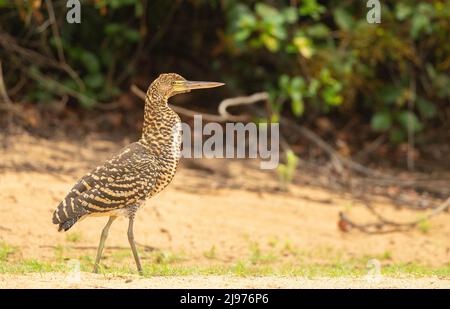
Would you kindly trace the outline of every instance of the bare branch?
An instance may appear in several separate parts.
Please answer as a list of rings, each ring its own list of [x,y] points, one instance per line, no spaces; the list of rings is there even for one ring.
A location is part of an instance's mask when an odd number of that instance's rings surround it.
[[[37,71],[33,71],[30,69],[23,69],[23,70],[30,78],[35,80],[41,82],[42,85],[48,89],[53,91],[58,94],[62,96],[68,94],[73,97],[79,100],[90,101],[94,104],[99,103],[94,99],[85,95],[84,94],[66,86],[62,84],[58,81],[54,79],[48,77],[41,73]]]
[[[44,66],[47,66],[64,71],[76,82],[82,92],[85,90],[85,86],[83,82],[77,73],[66,63],[61,63],[53,59],[47,57],[35,51],[21,46],[17,43],[15,39],[8,34],[4,32],[0,31],[0,44],[4,49],[6,51],[17,54],[31,63]]]
[[[4,81],[3,76],[2,62],[0,60],[0,94],[3,100],[6,105],[12,105],[12,102],[8,95]]]
[[[242,96],[223,100],[219,105],[218,110],[219,114],[225,119],[231,121],[244,121],[250,118],[247,116],[237,116],[230,114],[227,110],[229,107],[234,106],[246,105],[253,104],[260,101],[266,101],[270,98],[267,92],[260,92],[249,96]]]
[[[341,212],[339,214],[340,219],[339,224],[340,228],[344,231],[348,231],[352,228],[355,228],[363,232],[370,234],[377,234],[397,232],[405,231],[415,227],[422,222],[428,220],[449,209],[450,205],[450,197],[437,207],[432,210],[428,215],[422,218],[412,221],[404,223],[395,222],[388,219],[381,215],[369,204],[364,204],[375,217],[377,218],[378,222],[365,224],[359,224],[351,220],[345,213]]]
[[[56,20],[52,2],[52,0],[46,0],[46,4],[49,16],[50,24],[51,22],[51,27],[55,41],[56,46],[58,54],[59,61],[62,63],[66,63],[63,49],[62,42],[58,26]]]

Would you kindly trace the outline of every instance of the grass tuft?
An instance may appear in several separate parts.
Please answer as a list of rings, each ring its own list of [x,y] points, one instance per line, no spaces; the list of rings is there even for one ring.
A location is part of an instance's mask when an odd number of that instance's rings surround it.
[[[250,244],[250,249],[251,253],[250,258],[250,262],[253,264],[264,264],[271,263],[277,261],[278,257],[276,256],[274,252],[271,251],[265,254],[264,254],[260,248],[259,244],[255,242],[254,242]]]
[[[16,248],[6,243],[7,242],[0,241],[0,262],[3,262],[7,260],[9,255],[13,254],[16,250]]]
[[[203,253],[204,257],[208,259],[214,259],[216,256],[216,248],[214,244],[211,248]]]
[[[425,219],[422,219],[418,225],[418,227],[419,231],[425,234],[426,234],[430,231],[431,225],[430,221]]]
[[[66,234],[66,241],[73,243],[79,243],[83,238],[82,234],[77,232],[74,232]]]

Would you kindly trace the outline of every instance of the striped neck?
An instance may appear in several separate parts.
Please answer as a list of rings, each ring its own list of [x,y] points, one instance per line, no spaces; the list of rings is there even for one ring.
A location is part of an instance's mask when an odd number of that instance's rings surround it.
[[[179,116],[168,106],[168,100],[165,98],[147,95],[145,101],[144,120],[142,134],[140,142],[142,143],[158,154],[161,152],[172,151],[174,146],[177,148],[179,147],[178,143],[174,144],[174,138],[178,133],[178,127],[181,123]]]

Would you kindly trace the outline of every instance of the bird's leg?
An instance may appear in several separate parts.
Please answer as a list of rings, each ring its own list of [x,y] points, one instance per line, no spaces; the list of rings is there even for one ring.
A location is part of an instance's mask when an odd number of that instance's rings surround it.
[[[110,216],[110,217],[107,223],[103,229],[102,232],[99,245],[98,247],[96,259],[93,272],[96,273],[98,273],[98,269],[101,257],[104,247],[105,242],[108,235],[109,229],[114,220],[118,217],[114,216]]]
[[[128,234],[128,238],[130,245],[135,261],[137,268],[138,271],[140,275],[143,275],[143,271],[142,268],[138,254],[135,243],[134,239],[133,226],[134,220],[134,216],[130,216],[129,221]]]

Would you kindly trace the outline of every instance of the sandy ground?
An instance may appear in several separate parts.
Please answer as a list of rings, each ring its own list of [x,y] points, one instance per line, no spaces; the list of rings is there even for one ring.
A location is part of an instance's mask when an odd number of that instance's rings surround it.
[[[216,263],[233,263],[250,255],[249,243],[258,243],[262,250],[269,250],[274,243],[286,243],[305,252],[315,252],[308,256],[310,262],[319,262],[331,254],[342,254],[346,257],[377,256],[389,253],[389,263],[404,263],[413,262],[437,267],[447,265],[450,260],[450,214],[443,214],[433,219],[428,234],[415,230],[384,235],[368,235],[355,231],[343,233],[337,229],[338,211],[345,211],[352,217],[368,221],[372,219],[371,215],[350,197],[311,187],[292,187],[290,194],[275,191],[278,185],[273,171],[258,171],[256,162],[246,161],[203,160],[193,162],[185,160],[173,182],[167,189],[146,203],[146,207],[138,213],[135,225],[135,236],[139,244],[173,252],[182,252],[186,259],[185,264],[195,265],[212,263],[204,253],[214,247]],[[75,225],[70,233],[78,235],[78,243],[69,242],[66,234],[57,232],[51,222],[52,212],[77,179],[123,145],[93,137],[81,142],[51,141],[24,136],[7,150],[0,150],[0,240],[20,248],[10,259],[34,258],[49,261],[55,258],[55,245],[71,246],[93,256],[101,230],[107,218],[89,218]],[[89,280],[88,286],[101,287],[263,287],[367,287],[365,280],[343,279],[263,278],[205,277],[177,277],[133,280],[125,285],[124,280],[84,274]],[[54,287],[69,286],[56,274],[22,276],[0,275],[0,287]],[[389,279],[380,283],[380,287],[449,287],[448,281],[431,278],[409,280],[407,285],[403,279]],[[382,198],[375,200],[375,205],[382,213],[399,221],[415,219],[422,214],[392,207]],[[107,246],[128,248],[126,233],[127,221],[121,218],[112,226]],[[105,253],[106,264],[110,253],[107,247]]]
[[[0,288],[94,288],[162,288],[181,289],[198,288],[203,289],[218,288],[222,289],[237,288],[251,289],[256,288],[264,289],[268,288],[277,289],[281,288],[302,289],[328,289],[332,288],[345,289],[363,288],[365,289],[376,288],[399,289],[397,288],[428,289],[450,289],[450,280],[431,278],[404,279],[398,278],[380,278],[376,281],[372,281],[361,278],[319,278],[311,279],[299,277],[276,277],[272,276],[262,277],[211,276],[189,276],[153,277],[148,279],[134,278],[116,278],[88,273],[81,273],[80,281],[76,281],[72,278],[56,273],[46,273],[44,274],[34,274],[25,276],[9,275],[0,275]]]

